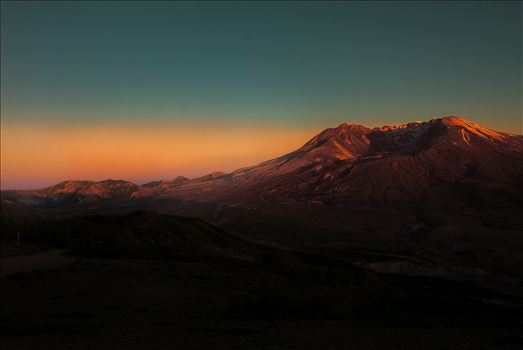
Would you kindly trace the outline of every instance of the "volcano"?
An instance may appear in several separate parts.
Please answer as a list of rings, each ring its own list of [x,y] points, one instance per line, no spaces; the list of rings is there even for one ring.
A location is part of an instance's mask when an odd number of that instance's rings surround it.
[[[413,206],[425,201],[454,201],[473,196],[479,201],[511,202],[522,202],[520,197],[523,175],[523,136],[494,131],[459,117],[452,116],[423,122],[415,122],[399,125],[370,128],[364,126],[344,123],[335,128],[329,128],[314,137],[299,149],[280,157],[228,173],[217,172],[194,179],[179,176],[173,180],[154,181],[141,186],[120,180],[109,180],[100,182],[84,181],[67,181],[45,189],[30,191],[2,191],[3,199],[30,206],[49,206],[105,200],[135,200],[143,198],[177,198],[185,200],[212,201],[241,204],[262,202],[281,203],[319,203],[327,205],[348,204],[379,206]]]
[[[439,197],[445,194],[452,201],[464,191],[473,191],[476,196],[496,197],[497,201],[520,201],[518,195],[523,175],[523,136],[493,131],[459,117],[447,117],[426,122],[413,122],[408,124],[373,128],[344,123],[335,128],[326,129],[295,151],[251,167],[239,169],[230,173],[196,179],[177,184],[165,191],[160,187],[148,186],[152,193],[186,199],[242,202],[265,201],[279,203],[311,202],[326,204],[352,204],[380,206],[417,204],[427,200],[446,200]]]

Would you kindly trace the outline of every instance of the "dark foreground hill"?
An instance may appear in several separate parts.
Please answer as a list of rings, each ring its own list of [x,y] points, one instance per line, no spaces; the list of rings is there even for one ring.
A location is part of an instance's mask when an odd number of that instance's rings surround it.
[[[356,261],[380,264],[396,257],[358,255],[355,251],[341,254],[327,250],[323,251],[270,245],[233,235],[197,219],[141,211],[128,214],[97,214],[63,217],[32,216],[30,220],[2,221],[3,228],[22,231],[22,246],[36,245],[40,264],[22,273],[2,275],[2,349],[155,349],[176,348],[191,349],[212,348],[287,349],[349,348],[356,349],[437,349],[448,348],[471,349],[515,349],[523,343],[522,313],[523,295],[518,284],[485,286],[474,282],[460,282],[432,277],[416,277],[395,272],[386,274],[369,272],[357,266]],[[68,257],[62,264],[48,265],[42,258],[57,250],[46,251],[50,246],[65,248]],[[30,255],[2,257],[2,268],[19,260],[27,262]],[[11,245],[15,242],[2,230],[2,245]]]

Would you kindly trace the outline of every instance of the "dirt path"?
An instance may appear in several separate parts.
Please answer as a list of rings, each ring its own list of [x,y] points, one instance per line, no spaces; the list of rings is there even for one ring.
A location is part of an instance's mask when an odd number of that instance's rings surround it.
[[[1,257],[1,262],[0,269],[2,277],[14,274],[32,272],[39,270],[41,271],[55,269],[59,269],[68,266],[74,259],[65,256],[62,254],[66,251],[62,249],[53,249],[46,251],[28,255],[5,257]]]

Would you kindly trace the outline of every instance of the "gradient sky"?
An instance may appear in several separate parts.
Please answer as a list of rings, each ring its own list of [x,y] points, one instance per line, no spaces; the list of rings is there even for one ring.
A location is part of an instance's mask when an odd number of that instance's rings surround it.
[[[459,115],[496,130],[522,134],[521,99],[522,3],[514,2],[208,2],[1,2],[1,64],[2,188],[30,188],[48,185],[67,179],[88,179],[123,178],[138,182],[181,175],[193,177],[217,170],[229,171],[277,156],[296,148],[323,129],[347,122],[371,126],[401,123],[449,115]]]

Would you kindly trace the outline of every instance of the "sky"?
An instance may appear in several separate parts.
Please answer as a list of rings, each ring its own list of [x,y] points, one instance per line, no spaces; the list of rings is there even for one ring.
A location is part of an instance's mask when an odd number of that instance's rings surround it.
[[[214,171],[230,171],[275,157],[295,149],[322,130],[345,122],[374,126],[402,123],[456,114],[493,129],[522,134],[522,19],[522,2],[182,2],[52,2],[1,2],[1,188],[38,188],[69,179],[125,179],[139,183],[182,176],[195,177]]]

